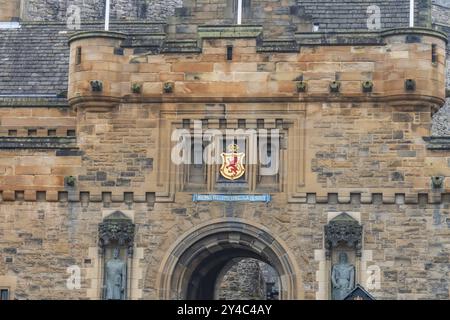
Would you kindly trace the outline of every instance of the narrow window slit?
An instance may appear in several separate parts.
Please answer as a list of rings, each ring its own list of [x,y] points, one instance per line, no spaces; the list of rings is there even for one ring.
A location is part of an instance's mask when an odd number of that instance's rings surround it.
[[[228,61],[232,61],[233,59],[233,46],[227,46],[227,59]]]

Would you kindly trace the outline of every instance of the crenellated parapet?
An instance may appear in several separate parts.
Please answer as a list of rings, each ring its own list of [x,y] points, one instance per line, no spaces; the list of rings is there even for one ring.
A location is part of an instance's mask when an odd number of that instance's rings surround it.
[[[184,40],[165,40],[164,35],[156,34],[129,39],[125,34],[109,32],[84,32],[73,35],[70,39],[71,48],[69,98],[72,104],[85,99],[99,102],[108,98],[123,101],[160,101],[193,100],[213,98],[225,101],[229,99],[280,99],[300,101],[340,101],[344,100],[381,102],[390,100],[413,101],[430,103],[435,111],[443,104],[445,97],[445,62],[446,36],[439,32],[426,29],[397,29],[374,33],[346,34],[296,33],[296,40],[269,40],[262,37],[262,28],[257,26],[206,26],[198,28],[198,41]],[[90,85],[92,81],[100,81],[103,86],[99,91]],[[173,90],[169,94],[163,90],[167,82],[173,83]],[[143,88],[138,95],[131,89],[135,83]],[[142,52],[141,47],[146,47],[151,51]]]

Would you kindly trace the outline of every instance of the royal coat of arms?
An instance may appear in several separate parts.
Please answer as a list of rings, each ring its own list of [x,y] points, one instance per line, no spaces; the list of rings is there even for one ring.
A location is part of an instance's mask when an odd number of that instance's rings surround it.
[[[223,177],[229,180],[234,180],[238,179],[244,175],[245,171],[244,161],[245,153],[238,153],[239,147],[235,144],[231,144],[233,145],[228,146],[228,153],[221,153],[222,161],[222,165],[220,169],[220,172]]]

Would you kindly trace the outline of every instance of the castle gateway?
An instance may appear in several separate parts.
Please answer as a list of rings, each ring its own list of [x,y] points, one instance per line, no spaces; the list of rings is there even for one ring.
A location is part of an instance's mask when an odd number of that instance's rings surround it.
[[[15,1],[0,1],[0,68],[0,287],[2,299],[347,299],[359,292],[371,299],[449,299],[450,214],[450,146],[445,118],[447,36],[448,26],[438,20],[450,11],[444,4],[418,0],[410,11],[409,1],[285,1],[237,0],[133,1],[113,0],[108,11],[103,0],[83,5],[83,1]],[[110,11],[111,22],[104,31],[104,13]]]

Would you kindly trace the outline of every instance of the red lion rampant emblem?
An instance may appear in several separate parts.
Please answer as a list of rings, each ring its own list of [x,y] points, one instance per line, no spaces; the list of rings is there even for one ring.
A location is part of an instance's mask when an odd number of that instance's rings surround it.
[[[238,153],[239,146],[232,144],[228,148],[229,153],[222,153],[221,155],[223,162],[220,171],[222,176],[229,180],[234,180],[238,179],[243,176],[245,172],[245,168],[243,162],[245,155],[244,153]]]

